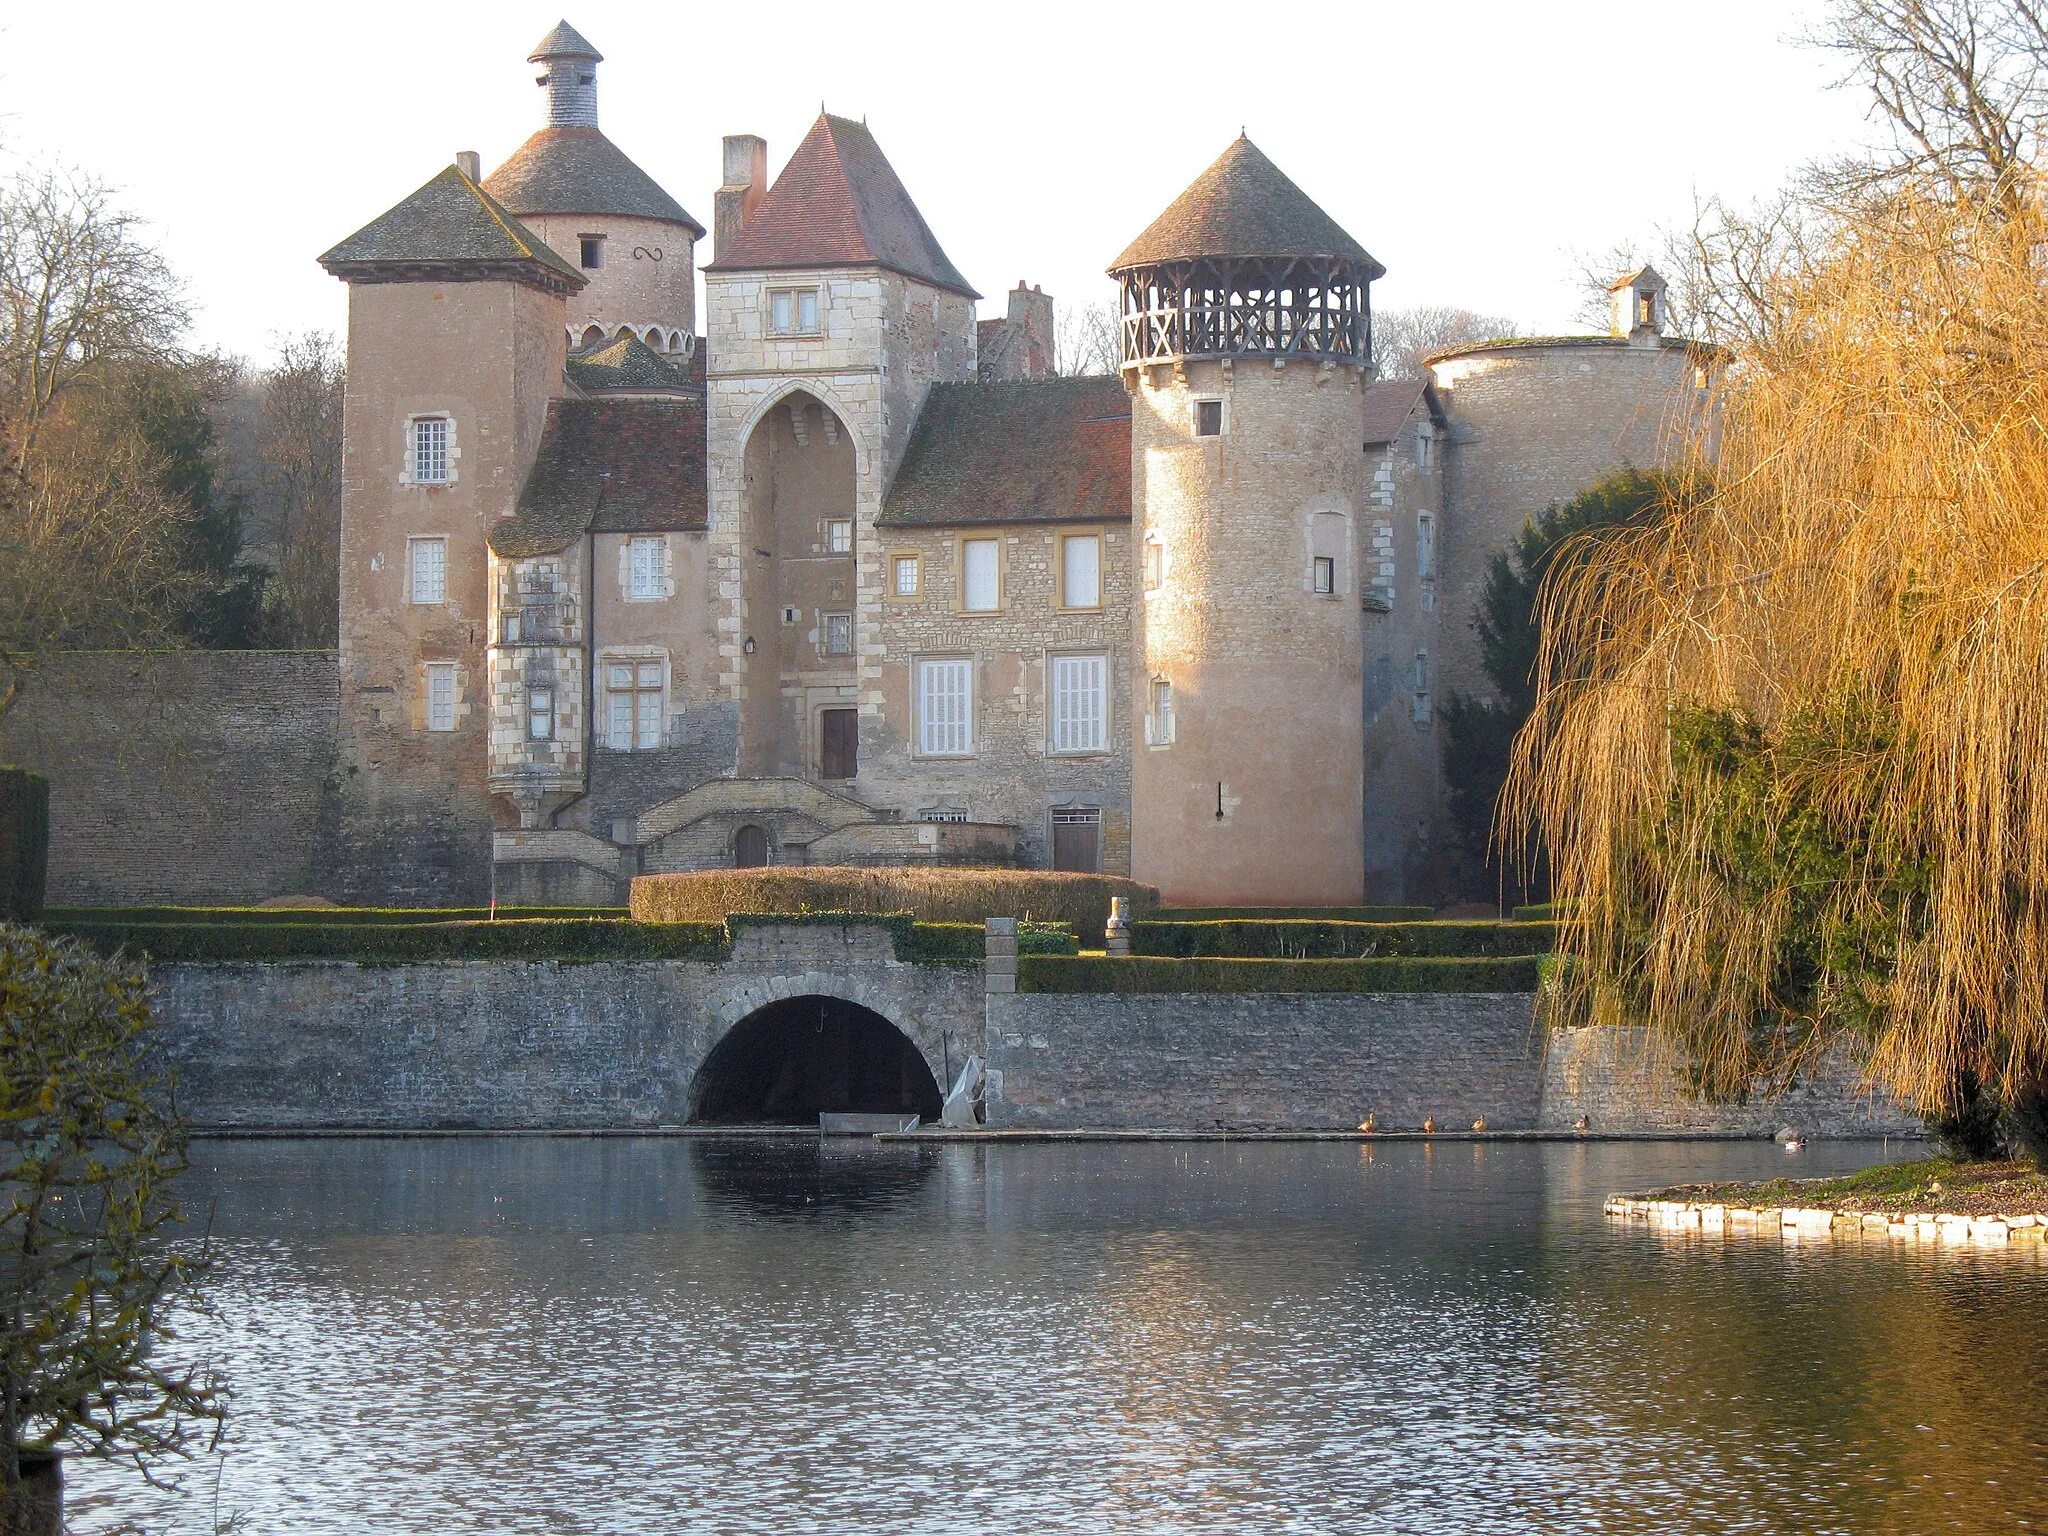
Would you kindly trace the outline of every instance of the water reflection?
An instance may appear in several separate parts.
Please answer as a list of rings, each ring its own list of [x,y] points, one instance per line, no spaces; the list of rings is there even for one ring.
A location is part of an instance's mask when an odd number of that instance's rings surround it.
[[[1880,1531],[2024,1529],[2048,1463],[2037,1393],[2048,1376],[2048,1268],[2035,1251],[1793,1249],[1756,1237],[1673,1240],[1599,1215],[1610,1189],[1781,1170],[1785,1155],[1760,1144],[891,1145],[527,1139],[203,1144],[199,1173],[227,1259],[221,1320],[203,1337],[241,1389],[223,1500],[258,1532],[1079,1531]],[[114,1471],[87,1468],[74,1484],[83,1531],[126,1515],[197,1532],[208,1511],[166,1504]],[[1809,1148],[1799,1172],[1855,1166],[1880,1154],[1869,1146]]]

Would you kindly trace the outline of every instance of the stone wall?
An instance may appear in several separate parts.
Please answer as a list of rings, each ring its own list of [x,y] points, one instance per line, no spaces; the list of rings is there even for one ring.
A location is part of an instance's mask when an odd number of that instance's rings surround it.
[[[972,528],[887,527],[879,531],[889,558],[913,554],[919,561],[919,593],[910,597],[884,594],[878,646],[880,710],[863,723],[860,795],[911,820],[938,809],[1017,827],[1019,856],[1030,867],[1051,867],[1050,814],[1056,808],[1100,811],[1100,870],[1112,874],[1130,873],[1131,741],[1143,725],[1132,718],[1131,609],[1137,572],[1128,528],[1117,524],[1064,523]],[[972,658],[972,755],[955,759],[918,755],[914,673],[919,657]],[[1108,727],[1103,751],[1083,754],[1053,753],[1048,675],[1054,655],[1098,654],[1106,658]],[[1061,540],[1070,537],[1099,538],[1101,601],[1094,609],[1063,608],[1059,588]],[[999,611],[963,612],[960,547],[966,538],[995,539],[999,552]]]
[[[978,969],[898,964],[886,931],[871,925],[750,928],[740,933],[732,963],[654,962],[578,964],[485,962],[379,966],[321,962],[160,966],[153,975],[185,1113],[202,1126],[304,1129],[327,1127],[524,1129],[662,1126],[688,1121],[697,1072],[717,1042],[742,1018],[777,999],[815,994],[846,998],[889,1018],[919,1046],[937,1082],[977,1044],[983,1027]]]
[[[333,782],[339,677],[335,652],[76,653],[57,657],[34,674],[0,729],[0,758],[46,775],[51,781],[51,850],[48,895],[53,904],[250,902],[285,893],[329,893],[336,806]]]
[[[1733,1132],[1768,1135],[1784,1125],[1821,1137],[1921,1134],[1922,1120],[1886,1097],[1868,1092],[1860,1082],[1860,1062],[1841,1049],[1816,1072],[1789,1085],[1781,1096],[1717,1105],[1687,1095],[1669,1057],[1656,1051],[1644,1029],[1593,1028],[1559,1030],[1551,1036],[1545,1062],[1540,1124],[1545,1129],[1569,1129],[1583,1114],[1593,1130],[1605,1132]]]
[[[1417,1128],[1427,1116],[1447,1130],[1465,1130],[1482,1115],[1491,1129],[1527,1129],[1537,1125],[1543,1054],[1527,995],[1208,996],[991,994],[988,1012],[990,1067],[1002,1076],[988,1118],[995,1128],[1353,1128],[1370,1112],[1387,1128]]]

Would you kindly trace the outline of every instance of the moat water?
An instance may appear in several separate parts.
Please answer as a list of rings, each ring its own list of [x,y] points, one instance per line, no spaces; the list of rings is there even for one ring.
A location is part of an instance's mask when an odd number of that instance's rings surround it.
[[[213,1358],[236,1390],[230,1454],[192,1467],[184,1498],[158,1496],[116,1467],[73,1465],[71,1514],[86,1533],[130,1520],[185,1536],[239,1513],[249,1533],[328,1533],[1015,1532],[1989,1532],[2048,1525],[2048,1264],[2038,1246],[1979,1252],[1660,1235],[1603,1218],[1603,1195],[1690,1178],[1832,1172],[1920,1149],[1879,1143],[1817,1145],[1791,1156],[1763,1143],[821,1145],[814,1140],[500,1139],[201,1142],[189,1202],[214,1216],[219,1313],[180,1342]]]

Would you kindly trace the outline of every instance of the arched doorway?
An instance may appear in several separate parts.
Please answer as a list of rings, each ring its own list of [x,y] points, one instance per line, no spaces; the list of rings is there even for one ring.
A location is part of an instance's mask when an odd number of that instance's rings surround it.
[[[941,1090],[917,1046],[879,1013],[842,999],[810,995],[772,1003],[739,1021],[711,1053],[698,1073],[693,1096],[694,1121],[741,1124],[816,1124],[819,1113],[914,1113],[934,1121],[941,1111]]]
[[[760,825],[748,824],[738,828],[734,842],[734,865],[738,868],[756,868],[768,865],[768,846],[766,832]]]

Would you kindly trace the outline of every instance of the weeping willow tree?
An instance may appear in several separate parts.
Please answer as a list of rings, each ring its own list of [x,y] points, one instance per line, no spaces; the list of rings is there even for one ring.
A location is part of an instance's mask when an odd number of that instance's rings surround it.
[[[1682,1049],[1709,1090],[1797,1072],[1845,1032],[1867,1040],[1872,1078],[1938,1121],[1968,1115],[1990,1094],[2038,1134],[2048,1123],[2048,247],[2038,185],[2007,181],[1982,198],[1912,179],[1863,198],[1767,295],[1776,322],[1754,337],[1710,463],[1702,446],[1686,494],[1649,525],[1608,537],[1545,589],[1538,703],[1517,747],[1505,813],[1534,817],[1551,852],[1553,889],[1570,914],[1559,1005],[1591,1019],[1644,1021]]]

